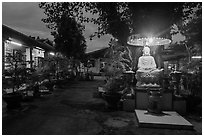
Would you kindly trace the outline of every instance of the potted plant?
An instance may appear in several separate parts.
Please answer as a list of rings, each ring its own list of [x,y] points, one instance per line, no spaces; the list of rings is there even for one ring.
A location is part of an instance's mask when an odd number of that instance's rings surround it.
[[[26,68],[27,72],[26,75],[27,73],[26,78],[26,88],[23,93],[24,93],[23,95],[23,99],[24,101],[33,100],[33,98],[40,95],[39,92],[39,79],[40,81],[39,75],[41,75],[41,73],[32,68]]]
[[[106,100],[108,104],[108,108],[113,109],[117,109],[118,107],[118,102],[120,101],[122,94],[122,92],[125,87],[124,80],[123,81],[123,76],[121,75],[119,76],[118,76],[110,78],[104,86],[105,91],[102,95],[105,100]]]
[[[54,85],[54,81],[51,80],[52,73],[51,73],[50,69],[47,69],[50,67],[43,67],[45,68],[41,68],[37,69],[34,73],[33,71],[32,77],[33,81],[33,85],[34,95],[37,97],[43,94],[50,94],[53,90]]]
[[[68,58],[67,58],[61,54],[60,53],[56,53],[56,55],[47,59],[45,62],[45,67],[44,67],[45,69],[44,74],[46,74],[46,79],[50,81],[48,83],[48,81],[43,84],[48,88],[48,89],[52,91],[54,86],[60,88],[62,88],[65,82],[69,79],[68,66],[70,66]]]
[[[124,75],[126,71],[130,71],[131,69],[132,60],[130,54],[129,54],[130,52],[128,48],[123,46],[118,45],[112,46],[108,49],[110,49],[108,52],[109,59],[106,62],[106,64],[104,68],[104,72],[107,77],[106,84],[102,87],[104,87],[105,91],[102,95],[105,100],[107,101],[108,105],[109,108],[114,109],[118,109],[118,104],[120,100],[123,95],[127,85],[125,78],[125,75]]]
[[[11,74],[11,76],[6,75],[8,74],[3,75],[2,79],[3,81],[2,87],[3,87],[2,99],[6,102],[7,106],[7,109],[13,109],[20,108],[21,106],[21,101],[22,97],[20,93],[19,93],[15,84],[16,84],[14,80],[13,73],[14,72],[10,72]],[[16,81],[16,78],[15,79]]]
[[[19,52],[14,53],[16,54],[8,54],[7,57],[7,63],[9,63],[10,67],[10,68],[4,71],[3,76],[3,83],[2,88],[3,86],[3,92],[2,96],[3,100],[7,103],[7,108],[9,109],[13,109],[20,108],[21,106],[22,94],[20,90],[19,89],[25,81],[25,68],[22,67],[22,60],[21,53]]]

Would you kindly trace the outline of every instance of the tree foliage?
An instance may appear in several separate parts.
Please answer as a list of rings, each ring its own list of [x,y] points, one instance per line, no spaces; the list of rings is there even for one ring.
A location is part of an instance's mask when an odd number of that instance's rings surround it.
[[[44,13],[48,17],[41,20],[45,23],[46,23],[47,27],[52,30],[51,34],[53,35],[55,39],[54,39],[57,52],[58,51],[59,51],[68,57],[73,57],[79,59],[83,58],[85,51],[86,47],[86,43],[85,39],[83,35],[84,27],[78,22],[77,22],[75,17],[82,12],[79,12],[82,10],[78,10],[77,5],[80,5],[80,3],[60,3],[56,2],[52,3],[44,3],[44,2],[39,4],[40,8],[44,9]]]
[[[135,33],[141,34],[147,37],[150,35],[157,36],[161,36],[170,37],[170,29],[173,24],[178,24],[181,19],[183,12],[182,13],[184,3],[169,3],[163,2],[165,3],[161,3],[153,2],[155,3],[150,3],[134,2],[136,3],[128,2],[130,3],[116,2],[109,3],[103,2],[105,3],[91,3],[87,6],[88,8],[91,4],[92,9],[88,9],[92,11],[91,13],[99,15],[97,19],[93,20],[93,22],[99,25],[99,28],[97,33],[95,34],[99,35],[108,33],[114,35],[112,36],[118,39],[123,43],[126,43],[127,38],[130,34]]]
[[[73,57],[79,59],[82,57],[85,52],[86,46],[86,42],[84,37],[82,33],[83,29],[83,28],[81,25],[77,24],[75,20],[66,16],[65,16],[61,18],[62,22],[58,24],[58,28],[56,32],[57,33],[53,33],[54,37],[55,37],[56,49],[57,50],[64,54],[68,57]]]
[[[202,3],[186,3],[185,8],[186,9],[184,13],[185,13],[182,19],[182,22],[178,25],[178,29],[181,34],[185,36],[186,40],[182,42],[186,44],[187,44],[191,51],[193,55],[200,54],[201,54],[202,50]]]
[[[49,17],[43,20],[51,28],[56,26],[52,23],[57,21],[53,20],[59,17],[60,19],[64,12],[67,15],[72,18],[74,18],[82,23],[85,22],[92,22],[98,25],[98,30],[92,35],[89,37],[99,36],[106,34],[110,34],[114,37],[118,39],[121,43],[126,44],[127,39],[129,35],[133,34],[140,34],[146,37],[150,36],[171,38],[171,31],[174,25],[178,26],[179,30],[175,33],[181,32],[183,35],[187,36],[190,31],[195,31],[194,27],[199,28],[195,25],[201,25],[201,20],[197,22],[192,21],[187,25],[186,29],[184,25],[180,25],[186,20],[190,20],[192,14],[195,7],[201,7],[201,3],[195,2],[147,2],[86,2],[69,2],[62,2],[58,3],[41,3],[41,8],[45,9],[45,14]],[[96,15],[96,17],[85,17],[86,11],[93,15]],[[195,14],[201,14],[201,11]],[[193,28],[189,30],[188,28]],[[193,41],[193,37],[191,36],[191,37]]]

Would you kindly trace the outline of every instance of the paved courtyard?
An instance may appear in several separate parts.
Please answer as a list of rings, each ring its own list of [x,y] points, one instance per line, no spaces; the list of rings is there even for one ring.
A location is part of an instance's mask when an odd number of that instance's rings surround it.
[[[189,134],[201,134],[201,127],[202,123],[198,121],[192,119],[188,119],[194,126],[196,130],[176,130],[153,128],[139,128],[136,121],[135,115],[133,112],[117,111],[111,112],[107,111],[105,101],[100,98],[95,97],[93,93],[97,92],[97,87],[103,83],[103,79],[100,77],[96,77],[94,81],[87,81],[69,82],[66,84],[64,89],[56,89],[52,94],[43,96],[35,99],[31,102],[23,103],[24,109],[21,111],[17,111],[7,112],[5,106],[5,102],[3,102],[2,127],[2,134],[5,135],[88,135],[86,134],[95,135],[132,135],[137,134],[142,135],[165,134],[172,134],[176,135],[180,134],[184,135]]]

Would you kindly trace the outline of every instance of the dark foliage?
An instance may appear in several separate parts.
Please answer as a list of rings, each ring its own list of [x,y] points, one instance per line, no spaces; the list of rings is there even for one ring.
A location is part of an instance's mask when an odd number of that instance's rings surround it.
[[[186,44],[187,44],[191,51],[191,54],[194,55],[201,55],[202,53],[202,3],[188,3],[184,6],[186,7],[185,16],[181,19],[183,20],[181,24],[178,25],[179,32],[186,37],[185,41],[182,42]]]
[[[186,3],[182,2],[122,2],[85,2],[87,3],[79,2],[73,2],[69,3],[65,2],[66,3],[41,3],[41,8],[45,9],[45,14],[49,17],[42,20],[46,23],[50,23],[49,24],[50,29],[55,26],[49,22],[54,22],[53,19],[56,15],[59,19],[62,15],[62,13],[66,13],[71,17],[76,17],[78,21],[83,22],[92,22],[98,25],[98,31],[90,37],[99,36],[106,34],[110,34],[114,37],[120,40],[121,42],[126,43],[127,37],[132,33],[139,33],[145,35],[161,36],[166,37],[170,37],[170,31],[173,25],[177,25],[181,24],[184,19],[188,19],[192,13],[192,9],[198,6],[201,3],[191,2]],[[98,16],[90,17],[86,17],[84,12],[88,12],[92,14]]]
[[[65,15],[65,16],[61,18],[61,23],[58,24],[58,28],[56,33],[54,33],[55,40],[56,46],[56,50],[59,51],[68,57],[73,57],[79,59],[82,57],[85,51],[86,47],[86,42],[84,38],[82,33],[83,29],[83,27],[76,22],[73,18],[70,18]]]
[[[59,51],[68,57],[73,57],[78,59],[83,58],[86,47],[86,42],[83,33],[84,28],[81,24],[76,21],[75,14],[76,13],[77,14],[81,13],[76,11],[81,11],[76,8],[75,7],[80,3],[59,3],[53,2],[55,3],[40,3],[39,6],[40,8],[44,9],[44,12],[47,17],[47,18],[41,20],[48,25],[46,26],[52,30],[52,34],[55,38],[54,42],[55,41],[56,50]]]

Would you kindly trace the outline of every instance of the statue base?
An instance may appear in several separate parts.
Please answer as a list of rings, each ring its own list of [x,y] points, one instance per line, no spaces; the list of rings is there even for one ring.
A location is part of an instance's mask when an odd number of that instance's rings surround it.
[[[160,87],[160,80],[162,72],[162,70],[156,69],[155,70],[145,71],[138,70],[136,73],[137,84],[135,85],[138,87]]]

